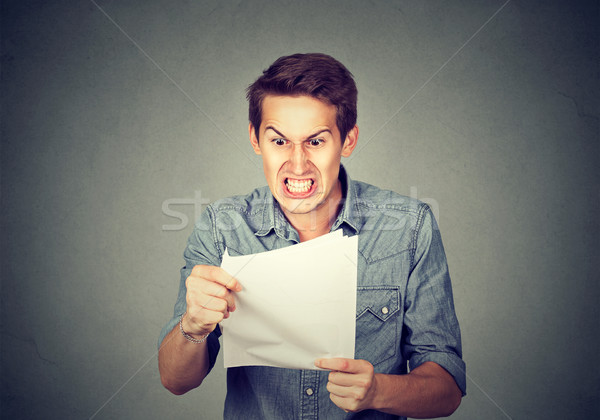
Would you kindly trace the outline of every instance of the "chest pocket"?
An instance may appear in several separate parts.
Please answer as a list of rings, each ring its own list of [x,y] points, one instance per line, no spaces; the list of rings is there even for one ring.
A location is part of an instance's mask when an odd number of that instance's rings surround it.
[[[399,350],[399,336],[401,329],[402,319],[400,311],[400,293],[398,287],[390,286],[372,286],[368,287],[359,287],[357,293],[356,332],[355,358],[367,360],[375,365],[395,356]]]

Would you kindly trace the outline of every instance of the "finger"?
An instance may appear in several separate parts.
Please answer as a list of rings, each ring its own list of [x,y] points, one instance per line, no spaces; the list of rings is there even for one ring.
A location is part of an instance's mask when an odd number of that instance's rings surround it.
[[[348,386],[343,386],[338,384],[332,383],[331,381],[327,383],[326,388],[328,392],[337,396],[340,397],[346,398],[351,396],[352,387]]]
[[[224,300],[227,304],[227,309],[231,311],[235,310],[235,300],[233,294],[226,288],[220,284],[209,281],[202,279],[203,281],[199,283],[201,287],[204,294],[208,296],[208,298],[206,302],[199,302],[204,306],[209,303],[208,299],[213,300]]]
[[[226,288],[220,284],[201,278],[197,278],[190,276],[185,283],[188,290],[188,295],[189,299],[193,304],[205,307],[215,300],[217,301],[217,305],[221,305],[220,301],[226,302],[226,306],[223,310],[231,311],[235,311],[235,300],[233,294]],[[221,310],[217,308],[216,310]]]
[[[366,390],[358,388],[350,387],[339,387],[334,385],[328,384],[327,389],[330,390],[330,399],[336,403],[340,408],[342,408],[354,411],[355,410],[362,406],[364,399],[366,395]]]
[[[188,310],[184,315],[182,321],[184,331],[191,334],[203,335],[212,332],[216,327],[216,326],[224,317],[221,312],[209,311],[203,309],[199,312],[192,312]]]
[[[355,400],[348,398],[338,396],[330,393],[330,398],[333,403],[337,406],[342,409],[347,413],[352,411],[356,411],[357,407],[357,403],[356,400]]]
[[[331,383],[340,386],[348,387],[362,384],[362,375],[337,371],[333,371],[329,373],[328,380]]]
[[[338,382],[332,381],[331,378],[327,384],[327,390],[330,392],[340,396],[352,398],[360,400],[364,399],[371,388],[373,383],[371,379],[362,375],[354,375],[344,374],[344,377]]]
[[[365,363],[372,367],[369,362],[363,360],[359,360],[344,358],[324,358],[322,359],[317,359],[315,362],[315,366],[325,369],[335,371],[345,372],[350,373],[358,373],[369,370]]]
[[[212,326],[213,324],[217,324],[222,321],[225,317],[222,312],[206,310],[202,309],[193,315],[189,315],[190,323],[193,323],[201,327]]]
[[[206,295],[202,295],[195,300],[196,306],[200,306],[202,308],[206,310],[218,312],[225,314],[229,312],[230,305],[227,300],[211,296]]]
[[[186,300],[187,302],[187,312],[194,327],[204,329],[210,324],[215,324],[219,322],[223,319],[229,317],[229,312],[227,308],[227,302],[224,300],[200,294],[199,296],[190,296],[189,293]]]
[[[230,290],[238,292],[242,290],[241,284],[232,276],[220,267],[212,266],[201,265],[197,265],[192,268],[191,276],[203,278],[220,284]]]

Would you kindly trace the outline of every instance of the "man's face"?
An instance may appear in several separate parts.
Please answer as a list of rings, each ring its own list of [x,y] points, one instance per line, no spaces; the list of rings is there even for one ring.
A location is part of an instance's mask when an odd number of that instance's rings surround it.
[[[259,130],[259,139],[256,138],[254,127],[250,124],[249,131],[252,146],[257,154],[262,155],[265,177],[272,193],[286,214],[306,214],[325,205],[336,205],[342,196],[338,178],[341,156],[349,157],[355,147],[359,129],[355,126],[348,135],[343,145],[336,123],[336,107],[308,96],[269,96],[264,97],[262,108],[262,121]]]

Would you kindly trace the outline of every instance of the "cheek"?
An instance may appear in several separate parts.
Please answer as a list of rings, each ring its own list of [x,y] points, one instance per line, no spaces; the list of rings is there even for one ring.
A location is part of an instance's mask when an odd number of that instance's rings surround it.
[[[329,154],[321,156],[313,160],[313,162],[323,178],[328,178],[335,177],[339,167],[340,162],[340,158],[339,154],[333,153],[329,153]]]
[[[267,178],[276,178],[278,174],[283,163],[281,160],[276,158],[272,156],[268,157],[264,156],[263,159],[263,166],[265,174]]]

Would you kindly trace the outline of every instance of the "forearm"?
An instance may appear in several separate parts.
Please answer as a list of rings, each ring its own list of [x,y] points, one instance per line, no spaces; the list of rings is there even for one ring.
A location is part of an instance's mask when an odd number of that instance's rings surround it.
[[[415,418],[432,418],[449,416],[457,409],[461,401],[461,392],[453,378],[447,371],[435,363],[427,362],[405,375],[395,375],[375,374],[376,391],[373,402],[374,409],[385,412]]]
[[[207,342],[199,343],[194,343],[187,340],[179,331],[179,325],[176,325],[172,331],[166,335],[160,347],[158,355],[159,372],[163,386],[176,395],[181,395],[200,385],[207,374],[209,369],[209,362]]]

